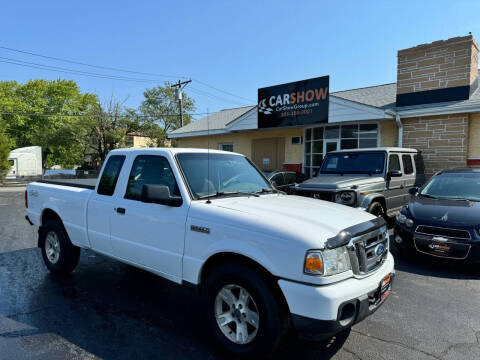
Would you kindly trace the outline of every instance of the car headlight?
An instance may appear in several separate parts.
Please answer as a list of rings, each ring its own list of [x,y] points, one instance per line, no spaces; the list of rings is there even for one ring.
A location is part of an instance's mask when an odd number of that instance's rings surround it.
[[[351,266],[347,249],[344,246],[333,249],[317,250],[308,251],[306,255],[304,267],[304,273],[310,275],[330,276],[350,270]]]
[[[408,227],[412,227],[414,223],[414,221],[413,220],[409,218],[405,215],[401,213],[399,213],[398,215],[397,213],[396,219],[399,223],[404,224]]]
[[[356,195],[355,191],[343,191],[336,194],[335,199],[336,203],[347,205],[354,205],[356,199]]]

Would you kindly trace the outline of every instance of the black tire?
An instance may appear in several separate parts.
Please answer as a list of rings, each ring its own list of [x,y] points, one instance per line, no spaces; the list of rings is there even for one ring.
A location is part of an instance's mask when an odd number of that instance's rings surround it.
[[[220,265],[212,271],[206,280],[204,291],[207,321],[212,337],[221,348],[231,354],[243,357],[268,357],[274,353],[289,330],[289,319],[288,312],[284,310],[280,302],[275,296],[275,291],[267,280],[249,267],[238,264]],[[254,338],[246,344],[235,343],[224,335],[217,321],[215,313],[217,296],[221,290],[231,285],[243,287],[247,291],[253,300],[258,311],[258,329]],[[236,325],[231,324],[236,330]]]
[[[71,243],[62,225],[56,219],[47,221],[42,230],[40,242],[41,246],[42,256],[45,264],[50,271],[57,274],[69,274],[75,269],[78,264],[80,255],[80,248]],[[53,258],[47,254],[48,250],[51,246],[47,237],[52,236],[58,240],[58,256]]]
[[[387,220],[385,210],[380,202],[376,201],[375,201],[371,203],[367,209],[368,212],[375,216],[383,218],[385,220]]]

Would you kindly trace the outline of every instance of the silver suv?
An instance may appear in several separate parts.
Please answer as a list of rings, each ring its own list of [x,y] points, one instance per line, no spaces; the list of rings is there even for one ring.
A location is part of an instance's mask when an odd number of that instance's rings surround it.
[[[375,148],[335,151],[327,154],[317,174],[312,178],[294,187],[294,192],[298,195],[306,196],[334,202],[354,207],[360,207],[377,216],[385,217],[395,215],[408,201],[410,197],[409,190],[414,187],[420,187],[425,182],[424,163],[420,152],[415,149],[386,147],[384,148]]]

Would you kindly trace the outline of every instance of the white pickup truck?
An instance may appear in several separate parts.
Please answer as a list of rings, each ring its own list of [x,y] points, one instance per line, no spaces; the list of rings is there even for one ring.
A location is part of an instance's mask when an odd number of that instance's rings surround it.
[[[109,153],[96,184],[69,182],[33,182],[28,185],[26,192],[27,220],[39,228],[39,245],[46,265],[53,273],[67,273],[73,271],[79,260],[80,248],[89,249],[154,273],[180,284],[194,284],[205,300],[206,324],[219,344],[232,353],[243,355],[261,355],[272,354],[292,326],[298,334],[325,338],[350,327],[375,311],[390,293],[395,261],[389,251],[389,236],[384,220],[359,210],[325,201],[284,194],[275,190],[258,169],[244,156],[230,152],[189,149],[150,149],[119,149]]]

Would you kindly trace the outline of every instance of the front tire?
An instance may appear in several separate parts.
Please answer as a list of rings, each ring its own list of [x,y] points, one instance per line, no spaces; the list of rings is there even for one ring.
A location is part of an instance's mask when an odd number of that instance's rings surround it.
[[[373,215],[383,219],[386,220],[387,220],[385,210],[380,202],[375,201],[371,203],[368,208],[367,211]]]
[[[46,223],[41,234],[41,244],[42,256],[45,264],[51,272],[59,274],[67,274],[72,272],[78,264],[80,255],[80,248],[73,245],[70,241],[62,225],[57,220],[49,220]]]
[[[205,304],[209,328],[214,340],[225,350],[234,355],[249,356],[269,356],[275,351],[288,331],[288,316],[275,296],[272,287],[266,279],[247,266],[236,264],[218,266],[208,277],[205,284]]]

